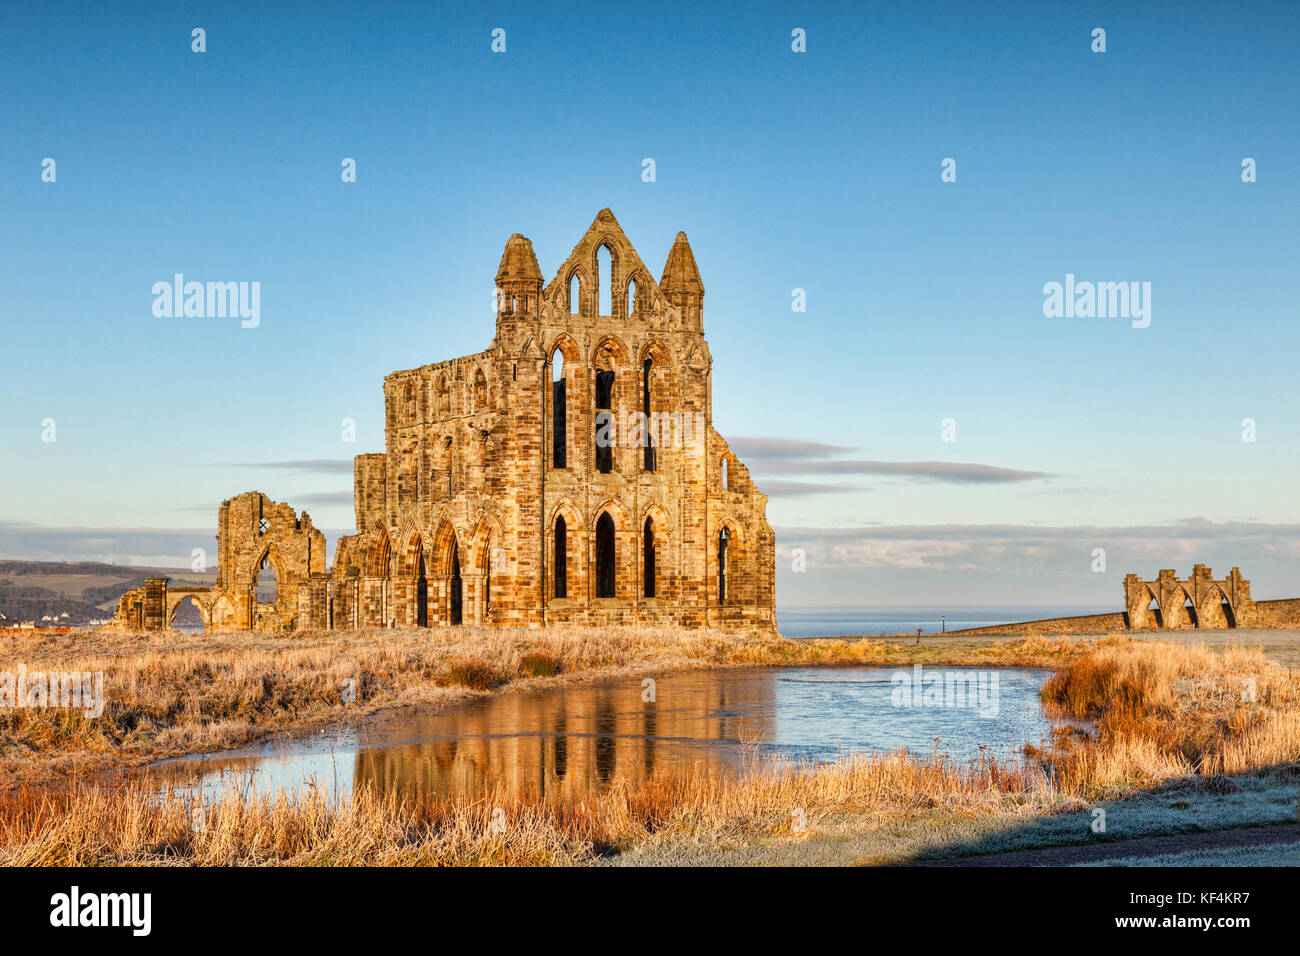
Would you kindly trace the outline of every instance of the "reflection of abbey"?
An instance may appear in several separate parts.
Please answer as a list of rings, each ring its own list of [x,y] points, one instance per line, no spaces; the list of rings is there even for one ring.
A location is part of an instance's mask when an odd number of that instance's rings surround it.
[[[774,540],[762,495],[711,423],[712,358],[703,334],[703,285],[684,232],[677,235],[657,284],[608,209],[602,210],[550,283],[545,284],[529,240],[517,234],[508,239],[496,276],[497,335],[484,352],[390,374],[385,381],[386,452],[357,456],[354,468],[356,534],[339,539],[333,568],[327,567],[324,538],[307,516],[252,491],[222,503],[218,523],[218,580],[213,588],[171,588],[159,577],[122,597],[113,626],[146,629],[168,628],[180,603],[192,599],[208,628],[262,630],[472,624],[508,625],[654,623],[688,626],[774,627]],[[276,576],[274,598],[258,594],[258,573],[268,567]]]

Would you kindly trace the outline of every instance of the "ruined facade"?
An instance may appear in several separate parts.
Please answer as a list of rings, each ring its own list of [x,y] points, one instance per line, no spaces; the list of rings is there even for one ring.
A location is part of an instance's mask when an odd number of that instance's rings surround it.
[[[1226,578],[1217,581],[1208,567],[1196,563],[1189,578],[1179,579],[1173,569],[1161,569],[1155,579],[1145,580],[1131,572],[1123,579],[1124,611],[1046,619],[980,627],[951,632],[965,635],[1021,633],[1054,634],[1105,633],[1119,629],[1146,630],[1220,629],[1244,627],[1273,628],[1300,628],[1300,599],[1254,601],[1249,582],[1235,566]]]
[[[1162,569],[1154,580],[1143,580],[1133,573],[1127,574],[1124,580],[1126,626],[1135,629],[1157,628],[1168,629],[1206,628],[1213,629],[1257,626],[1257,609],[1250,592],[1250,582],[1243,578],[1238,568],[1234,567],[1226,579],[1214,580],[1210,569],[1201,564],[1195,564],[1190,578],[1179,580],[1174,569]]]
[[[384,380],[386,451],[356,456],[354,467],[355,534],[338,540],[333,568],[326,569],[324,540],[307,515],[252,491],[221,504],[217,586],[172,596],[161,578],[123,596],[114,627],[167,628],[181,600],[193,599],[208,628],[261,630],[448,625],[646,624],[774,628],[774,537],[765,515],[766,500],[711,422],[712,359],[703,331],[704,287],[685,233],[678,233],[657,283],[607,208],[599,215],[549,283],[545,283],[529,240],[516,233],[507,242],[496,276],[497,332],[488,350],[391,374]],[[256,576],[268,564],[278,584],[273,602],[258,599]]]

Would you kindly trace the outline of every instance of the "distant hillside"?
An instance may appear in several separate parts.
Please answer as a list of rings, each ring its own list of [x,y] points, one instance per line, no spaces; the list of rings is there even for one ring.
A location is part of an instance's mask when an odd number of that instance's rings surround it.
[[[0,614],[9,621],[39,620],[46,616],[57,617],[61,624],[81,624],[111,616],[121,595],[132,588],[142,586],[147,577],[168,576],[175,583],[210,585],[215,582],[216,571],[201,573],[184,570],[86,562],[45,562],[0,560]]]

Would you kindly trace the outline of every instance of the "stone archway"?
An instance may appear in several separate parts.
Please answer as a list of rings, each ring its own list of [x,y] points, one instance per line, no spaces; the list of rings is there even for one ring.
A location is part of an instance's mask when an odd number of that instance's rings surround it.
[[[1175,589],[1165,608],[1165,627],[1169,629],[1195,629],[1198,625],[1198,617],[1196,607],[1188,590],[1180,586]]]
[[[1217,585],[1210,585],[1198,609],[1198,626],[1203,629],[1227,629],[1236,627],[1236,619],[1230,603],[1227,597]]]
[[[1143,586],[1137,593],[1129,607],[1129,626],[1133,629],[1158,629],[1164,626],[1163,614],[1157,596],[1150,587]]]
[[[450,521],[444,518],[439,525],[434,537],[433,551],[434,578],[438,589],[437,608],[437,623],[453,626],[462,625],[464,618],[464,580],[462,572],[463,566],[458,534]]]

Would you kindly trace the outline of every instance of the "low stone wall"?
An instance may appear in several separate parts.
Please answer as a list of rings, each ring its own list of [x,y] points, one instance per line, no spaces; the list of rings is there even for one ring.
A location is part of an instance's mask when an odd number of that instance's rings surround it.
[[[1126,628],[1125,614],[1121,612],[1110,612],[1098,614],[1055,618],[965,629],[947,632],[956,635],[1005,634],[1020,634],[1033,633],[1050,634],[1073,633],[1104,633],[1114,630],[1122,630]]]
[[[1300,628],[1300,598],[1289,599],[1269,600],[1255,602],[1256,618],[1253,626],[1269,628]]]

